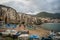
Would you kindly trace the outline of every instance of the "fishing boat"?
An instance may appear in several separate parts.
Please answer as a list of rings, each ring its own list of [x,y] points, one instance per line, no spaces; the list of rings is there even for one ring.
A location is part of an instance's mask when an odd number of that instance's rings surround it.
[[[2,33],[3,36],[6,36],[10,35],[10,31],[12,31],[8,29],[3,32]]]
[[[18,36],[18,40],[28,40],[29,36],[29,31],[25,30],[23,30],[22,32],[21,30],[21,35]]]

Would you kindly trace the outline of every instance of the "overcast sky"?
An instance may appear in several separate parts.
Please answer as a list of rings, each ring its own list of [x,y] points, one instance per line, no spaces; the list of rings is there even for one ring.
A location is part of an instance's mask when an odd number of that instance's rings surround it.
[[[60,0],[0,0],[0,4],[3,4],[11,7],[15,9],[19,12],[23,12],[27,13],[32,14],[32,13],[35,14],[38,12],[44,11],[49,12],[56,13],[60,13]]]

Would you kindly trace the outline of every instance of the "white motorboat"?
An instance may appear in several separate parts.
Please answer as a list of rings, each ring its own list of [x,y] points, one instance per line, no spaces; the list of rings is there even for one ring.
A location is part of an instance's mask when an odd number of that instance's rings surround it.
[[[12,35],[16,35],[17,31],[15,30],[11,30],[10,33]]]
[[[3,32],[2,33],[3,36],[8,36],[9,35],[11,30],[7,29],[9,30],[7,30]]]
[[[28,31],[24,30],[25,31],[21,31],[21,35],[18,36],[18,40],[28,40],[29,36],[29,35]]]

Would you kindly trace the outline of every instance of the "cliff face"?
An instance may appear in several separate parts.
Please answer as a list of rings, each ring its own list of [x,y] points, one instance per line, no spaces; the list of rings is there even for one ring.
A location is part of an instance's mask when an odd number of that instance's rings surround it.
[[[6,22],[10,22],[8,23],[12,22],[16,22],[17,18],[17,14],[16,10],[10,7],[4,6],[5,5],[0,5],[0,20],[2,20]]]
[[[28,15],[24,13],[17,13],[16,10],[10,7],[2,5],[0,5],[0,19],[4,21],[6,22],[4,23],[20,23],[24,21],[25,22],[32,22],[33,19],[31,15]]]
[[[6,23],[19,23],[23,22],[32,24],[33,22],[37,20],[37,18],[32,16],[33,15],[29,15],[24,13],[20,13],[16,12],[16,10],[10,7],[2,5],[0,5],[0,21],[4,21]]]

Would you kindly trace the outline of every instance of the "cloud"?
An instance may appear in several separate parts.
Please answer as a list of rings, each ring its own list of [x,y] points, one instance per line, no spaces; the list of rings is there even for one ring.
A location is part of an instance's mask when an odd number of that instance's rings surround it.
[[[11,7],[15,9],[19,12],[29,13],[30,15],[30,13],[33,14],[31,13],[35,14],[35,12],[39,11],[37,7],[33,2],[29,1],[9,1],[11,2],[3,3],[3,4]]]
[[[55,13],[60,13],[60,0],[8,0],[8,3],[7,0],[4,2],[4,0],[1,2],[1,3],[5,5],[15,8],[17,11],[22,12],[28,13],[31,14],[33,13],[36,14],[36,12],[40,12],[43,11]],[[0,1],[1,1],[2,0],[0,0]],[[3,2],[4,3],[2,3],[2,2]],[[6,3],[5,4],[5,2],[6,2]]]
[[[10,1],[11,0],[0,0],[0,4]]]
[[[39,9],[39,10],[43,11],[54,12],[59,12],[60,14],[60,0],[34,0],[36,1],[32,0],[36,5]]]

